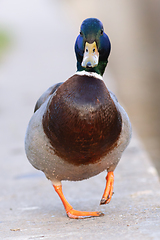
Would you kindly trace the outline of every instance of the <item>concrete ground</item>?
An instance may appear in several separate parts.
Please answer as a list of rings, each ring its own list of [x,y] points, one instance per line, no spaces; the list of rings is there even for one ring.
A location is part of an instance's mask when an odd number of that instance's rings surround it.
[[[1,25],[5,26],[10,32],[13,39],[13,45],[11,45],[6,56],[0,66],[0,133],[0,166],[0,239],[7,240],[13,239],[17,240],[42,239],[125,239],[141,239],[153,240],[160,239],[160,187],[157,173],[151,162],[134,132],[132,140],[129,146],[123,156],[115,172],[115,182],[114,195],[110,204],[105,206],[98,206],[105,186],[105,173],[81,182],[64,182],[63,187],[64,193],[67,199],[74,208],[80,210],[99,210],[105,213],[104,217],[79,220],[74,220],[67,218],[61,202],[50,183],[41,172],[34,169],[29,163],[24,152],[24,137],[26,128],[33,111],[34,105],[40,94],[51,85],[58,81],[62,81],[73,74],[75,71],[75,60],[73,46],[77,32],[72,28],[71,21],[65,17],[65,12],[60,3],[54,2],[54,8],[51,8],[50,2],[38,1],[32,1],[9,0],[1,2],[0,11],[0,17]],[[106,82],[114,92],[114,85],[108,72],[105,78]]]

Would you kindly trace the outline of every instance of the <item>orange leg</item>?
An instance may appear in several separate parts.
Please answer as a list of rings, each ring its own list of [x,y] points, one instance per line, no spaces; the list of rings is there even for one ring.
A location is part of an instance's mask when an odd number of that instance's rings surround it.
[[[114,173],[112,172],[108,172],[106,179],[106,186],[104,192],[104,193],[100,202],[100,205],[104,204],[109,203],[112,197],[113,193],[114,176]]]
[[[71,218],[75,219],[95,217],[103,216],[104,214],[100,212],[92,212],[80,211],[74,210],[72,206],[68,203],[63,194],[62,190],[62,186],[60,185],[53,185],[53,186],[55,190],[59,196],[63,204],[66,211],[68,217]]]

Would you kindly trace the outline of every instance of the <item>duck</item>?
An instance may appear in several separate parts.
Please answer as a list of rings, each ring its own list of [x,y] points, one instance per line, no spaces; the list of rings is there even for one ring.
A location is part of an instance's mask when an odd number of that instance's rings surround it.
[[[56,192],[60,198],[64,206],[66,213],[69,218],[78,219],[103,216],[104,214],[99,211],[79,211],[74,209],[65,198],[62,188],[62,181],[79,181],[90,178],[104,171],[107,172],[105,189],[99,205],[107,204],[110,202],[113,194],[114,178],[114,171],[121,158],[122,154],[130,142],[132,130],[129,118],[125,110],[119,103],[113,92],[108,89],[103,79],[103,75],[108,62],[111,46],[109,38],[105,32],[101,21],[96,18],[87,18],[82,22],[79,34],[76,39],[75,44],[75,53],[77,61],[77,70],[73,75],[63,82],[56,83],[43,93],[36,103],[33,115],[28,125],[25,137],[25,149],[26,155],[29,161],[35,168],[44,172],[46,178],[50,180]]]

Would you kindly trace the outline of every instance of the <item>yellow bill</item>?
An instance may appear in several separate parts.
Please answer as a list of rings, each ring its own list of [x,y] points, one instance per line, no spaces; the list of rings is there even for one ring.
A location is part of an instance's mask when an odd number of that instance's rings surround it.
[[[95,40],[94,42],[90,44],[87,42],[86,41],[85,48],[83,58],[83,60],[81,66],[87,68],[92,68],[97,66],[98,64],[99,58],[99,54]]]

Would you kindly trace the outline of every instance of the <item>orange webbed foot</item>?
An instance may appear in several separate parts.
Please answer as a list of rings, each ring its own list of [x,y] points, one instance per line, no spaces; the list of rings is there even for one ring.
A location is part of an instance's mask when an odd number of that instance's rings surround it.
[[[66,211],[68,217],[70,218],[77,219],[81,219],[95,217],[99,217],[104,215],[103,213],[99,212],[92,212],[82,211],[78,211],[74,209],[73,208],[67,201],[64,196],[63,192],[62,191],[62,186],[60,185],[53,185],[55,190],[59,196],[63,204]]]
[[[104,215],[104,214],[100,212],[96,212],[95,210],[95,212],[79,211],[75,210],[72,208],[71,210],[67,211],[66,210],[67,215],[69,218],[78,219],[88,218],[95,217],[99,217]]]
[[[106,186],[104,192],[104,193],[100,202],[100,205],[104,204],[108,204],[111,200],[113,193],[114,176],[114,173],[112,172],[108,172],[106,179]]]

